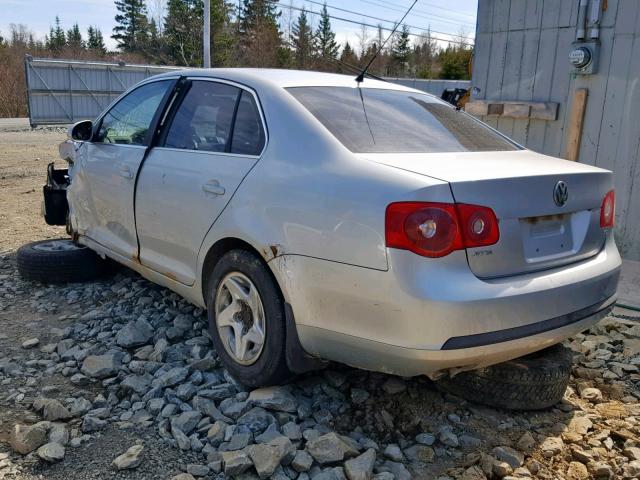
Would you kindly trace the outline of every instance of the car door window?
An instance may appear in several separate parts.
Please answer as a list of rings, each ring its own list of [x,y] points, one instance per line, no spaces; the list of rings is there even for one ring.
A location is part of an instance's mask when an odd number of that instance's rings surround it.
[[[103,118],[94,142],[136,145],[145,145],[147,141],[147,134],[156,111],[168,89],[172,85],[173,80],[167,80],[146,84],[136,89],[117,102]]]
[[[238,107],[231,145],[230,152],[245,155],[259,155],[263,149],[265,142],[265,135],[260,116],[257,106],[253,97],[249,92],[243,91]]]
[[[240,89],[230,85],[207,81],[192,81],[190,88],[177,110],[168,130],[164,144],[165,147],[214,152],[227,152],[227,146],[231,132],[233,117]]]

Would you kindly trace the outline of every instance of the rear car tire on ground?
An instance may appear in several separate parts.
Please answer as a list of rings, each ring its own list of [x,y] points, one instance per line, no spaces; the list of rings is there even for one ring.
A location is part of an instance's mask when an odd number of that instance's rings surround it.
[[[561,400],[568,384],[572,366],[572,354],[570,349],[559,344],[543,350],[509,361],[481,369],[460,373],[454,376],[441,379],[436,382],[439,387],[445,391],[459,396],[471,401],[494,407],[516,410],[535,410],[549,408]]]
[[[89,281],[98,277],[106,270],[106,264],[97,254],[85,246],[78,244],[67,238],[61,238],[38,241],[26,244],[19,248],[17,252],[17,267],[22,278],[53,284]]]
[[[237,249],[228,252],[221,257],[207,277],[206,286],[207,311],[211,335],[217,353],[230,374],[240,383],[247,387],[254,388],[285,383],[293,377],[286,363],[286,330],[284,302],[277,283],[260,257],[249,251]],[[262,343],[254,341],[261,339]]]

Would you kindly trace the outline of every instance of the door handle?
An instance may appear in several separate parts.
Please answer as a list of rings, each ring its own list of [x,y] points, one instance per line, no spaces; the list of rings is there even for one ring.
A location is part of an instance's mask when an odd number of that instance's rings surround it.
[[[132,179],[133,177],[133,175],[129,167],[124,166],[120,168],[119,173],[120,176],[127,179]]]
[[[206,193],[216,195],[224,195],[225,191],[224,187],[221,186],[217,180],[209,180],[208,182],[202,185],[202,190]]]

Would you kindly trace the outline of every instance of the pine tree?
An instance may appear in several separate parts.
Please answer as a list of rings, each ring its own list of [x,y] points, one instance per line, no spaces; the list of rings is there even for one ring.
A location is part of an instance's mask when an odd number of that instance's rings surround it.
[[[100,29],[96,27],[89,26],[87,32],[88,36],[87,45],[88,50],[92,51],[92,52],[102,56],[107,53],[102,33]]]
[[[72,28],[67,31],[66,42],[68,47],[75,50],[80,50],[85,48],[85,44],[82,37],[79,27],[77,23],[75,23]]]
[[[340,58],[341,63],[338,71],[342,73],[353,73],[354,69],[353,67],[358,67],[358,58],[356,54],[350,45],[348,41],[347,41],[344,46],[341,53]]]
[[[290,50],[283,47],[280,29],[277,21],[281,13],[277,8],[277,1],[263,0],[243,0],[243,6],[239,13],[238,34],[238,52],[237,56],[240,64],[253,67],[268,67],[289,66]]]
[[[202,50],[203,6],[202,0],[168,0],[167,7],[167,14],[165,18],[164,33],[169,59],[174,63],[185,66],[202,66]]]
[[[438,56],[441,65],[440,78],[445,79],[469,79],[469,64],[472,54],[472,50],[464,45],[461,45],[457,47],[449,45],[446,49],[441,51]]]
[[[391,53],[393,59],[398,73],[404,73],[408,65],[407,65],[410,59],[411,54],[410,35],[410,30],[405,23],[400,30],[394,34],[394,40]]]
[[[65,47],[66,43],[66,38],[65,33],[61,25],[59,16],[55,16],[55,29],[52,25],[49,34],[46,38],[46,48],[55,52],[59,52]]]
[[[437,41],[432,36],[429,28],[423,37],[421,43],[414,48],[414,63],[417,69],[417,77],[429,79],[434,78],[434,65],[438,48]]]
[[[301,69],[309,68],[313,58],[315,36],[308,21],[305,9],[303,8],[296,23],[292,28],[291,43],[295,50],[295,64],[296,68]]]
[[[317,53],[324,69],[332,69],[333,60],[337,58],[339,51],[337,43],[335,39],[336,35],[331,28],[330,18],[328,14],[326,2],[322,9],[319,23],[315,34],[316,40]]]
[[[122,52],[131,53],[140,51],[147,41],[148,33],[148,25],[146,5],[145,0],[115,0],[115,4],[119,13],[114,17],[117,24],[113,29],[113,33],[112,38],[118,42],[118,47]]]
[[[247,32],[260,26],[260,25],[265,23],[277,26],[277,21],[281,14],[277,8],[276,2],[272,2],[268,0],[243,0],[243,4],[240,16],[240,28],[241,32]]]
[[[232,66],[234,63],[234,51],[236,40],[236,31],[231,22],[231,13],[234,6],[226,0],[211,0],[211,45],[212,59],[211,57],[212,66]]]

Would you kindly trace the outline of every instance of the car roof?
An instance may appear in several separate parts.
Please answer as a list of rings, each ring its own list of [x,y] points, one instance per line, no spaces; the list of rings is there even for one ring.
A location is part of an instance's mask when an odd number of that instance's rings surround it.
[[[237,82],[252,86],[258,85],[285,88],[290,87],[313,86],[356,87],[355,74],[349,75],[311,71],[280,69],[254,68],[213,68],[211,69],[188,69],[169,72],[153,77],[175,76],[177,72],[185,76],[196,77],[219,78]],[[417,90],[393,83],[378,80],[366,77],[360,87],[371,88],[408,91],[417,91]]]

